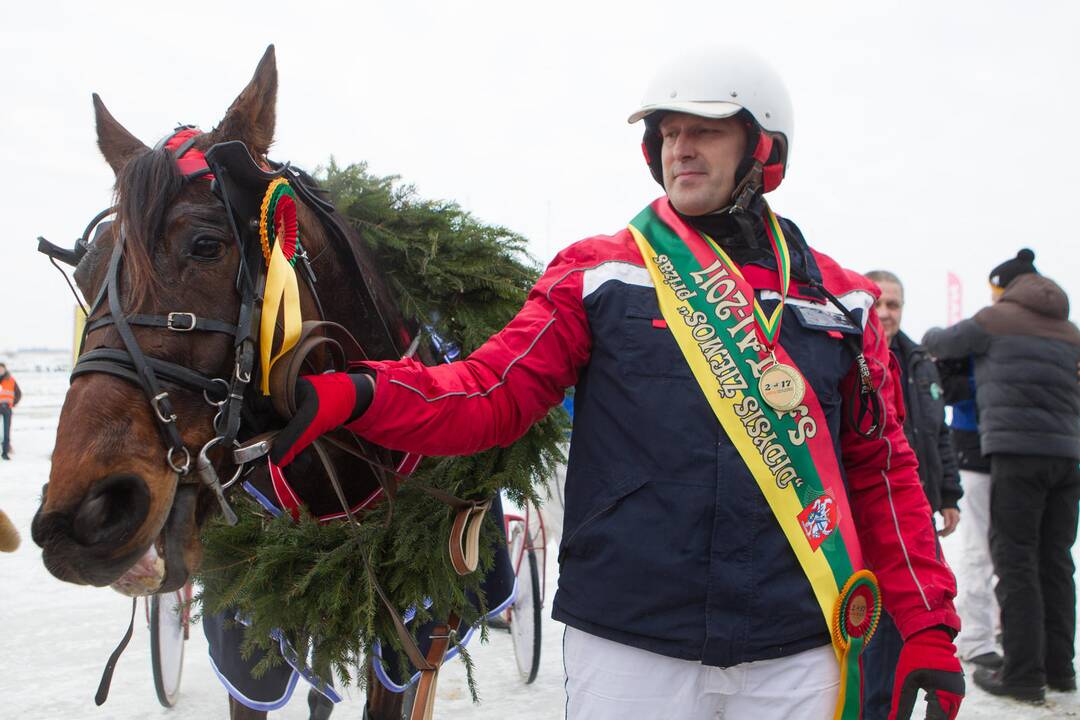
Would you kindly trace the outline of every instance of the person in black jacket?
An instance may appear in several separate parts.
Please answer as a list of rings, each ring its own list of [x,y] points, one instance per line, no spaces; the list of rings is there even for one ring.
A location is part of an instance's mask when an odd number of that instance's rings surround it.
[[[920,479],[933,512],[941,514],[943,527],[938,534],[944,537],[954,532],[960,518],[958,502],[963,493],[957,464],[945,419],[944,409],[945,405],[943,383],[936,365],[925,348],[912,340],[900,328],[904,302],[903,286],[895,274],[880,269],[866,274],[882,291],[875,308],[900,369],[905,407],[904,431],[918,458]]]
[[[973,674],[976,684],[991,693],[1039,703],[1046,689],[1075,691],[1074,648],[1076,601],[1071,550],[1076,538],[1080,492],[1080,392],[1075,371],[1080,357],[1080,329],[1069,321],[1069,300],[1059,285],[1035,271],[1033,251],[1026,249],[991,271],[990,281],[995,290],[995,304],[949,328],[930,330],[923,341],[933,355],[947,360],[974,356],[981,451],[991,460],[991,554],[999,581],[995,591],[1002,611],[1004,665],[998,672],[982,667]]]
[[[904,432],[917,457],[919,477],[933,513],[940,513],[942,520],[941,536],[951,535],[960,521],[958,502],[962,494],[959,473],[945,421],[943,388],[936,365],[924,348],[913,341],[900,329],[904,303],[903,286],[898,277],[889,271],[876,270],[865,274],[882,289],[874,307],[899,368],[906,411],[903,426]],[[865,671],[863,720],[885,720],[889,713],[893,683],[902,642],[899,634],[888,613],[883,613],[876,636],[868,646],[863,658]]]

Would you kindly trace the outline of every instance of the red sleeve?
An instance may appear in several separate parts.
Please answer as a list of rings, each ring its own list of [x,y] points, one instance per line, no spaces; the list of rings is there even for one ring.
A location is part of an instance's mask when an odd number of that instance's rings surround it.
[[[587,362],[591,351],[591,338],[582,301],[582,275],[588,264],[587,240],[565,249],[552,262],[528,295],[527,301],[511,322],[463,361],[431,367],[409,360],[367,363],[375,372],[375,396],[369,409],[348,428],[368,439],[387,448],[438,456],[469,454],[497,446],[507,446],[522,436],[530,426],[545,416],[549,409],[562,401],[566,388],[576,383],[579,369]]]
[[[944,625],[958,630],[960,626],[952,601],[956,593],[955,579],[940,552],[927,499],[918,478],[916,458],[905,437],[902,426],[903,400],[899,371],[875,313],[871,309],[863,340],[864,353],[885,408],[884,430],[880,437],[867,440],[854,431],[845,416],[841,432],[842,458],[849,485],[852,510],[865,560],[879,580],[885,605],[904,639],[929,626]],[[845,402],[857,391],[857,372],[853,370],[843,382]]]

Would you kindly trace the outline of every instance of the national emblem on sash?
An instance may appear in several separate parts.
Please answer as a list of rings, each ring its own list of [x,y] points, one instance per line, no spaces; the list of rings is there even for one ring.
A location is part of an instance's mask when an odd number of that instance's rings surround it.
[[[817,549],[833,531],[837,525],[837,512],[836,503],[830,495],[826,494],[817,498],[805,507],[798,517],[801,526],[813,550]]]

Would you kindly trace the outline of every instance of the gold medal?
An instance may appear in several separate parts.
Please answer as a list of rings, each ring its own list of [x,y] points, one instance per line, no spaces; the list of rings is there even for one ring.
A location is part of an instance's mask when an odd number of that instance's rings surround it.
[[[805,395],[805,382],[798,370],[791,366],[776,362],[763,372],[759,380],[759,392],[766,403],[775,410],[782,412],[793,410],[801,404]]]

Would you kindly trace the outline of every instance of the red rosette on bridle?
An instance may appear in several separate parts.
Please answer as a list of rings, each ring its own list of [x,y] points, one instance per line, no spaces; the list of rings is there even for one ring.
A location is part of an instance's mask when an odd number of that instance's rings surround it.
[[[279,244],[284,258],[294,267],[297,254],[301,247],[297,214],[296,195],[286,179],[280,177],[271,182],[264,197],[260,214],[260,238],[265,261],[269,265],[271,251],[275,243]]]

